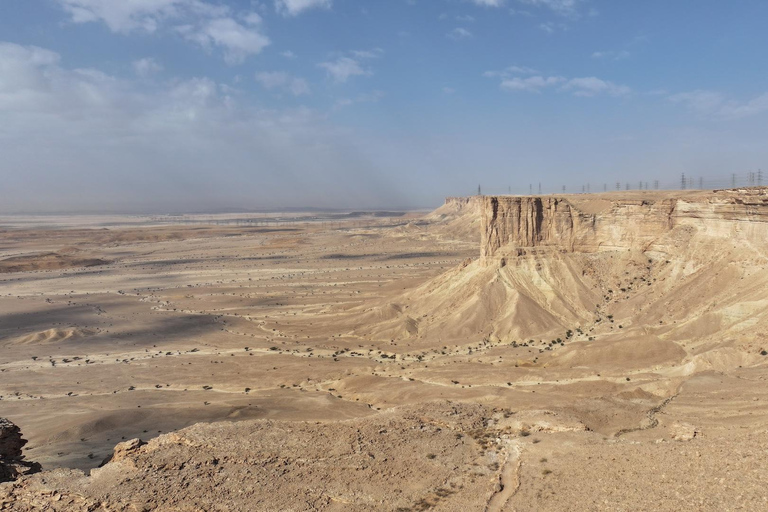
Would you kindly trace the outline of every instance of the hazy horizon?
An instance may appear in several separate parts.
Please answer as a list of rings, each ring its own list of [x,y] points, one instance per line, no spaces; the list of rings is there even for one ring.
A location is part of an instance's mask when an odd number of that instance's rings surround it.
[[[395,0],[388,2],[337,0],[48,0],[41,2],[6,0],[0,10],[0,213],[99,212],[204,212],[231,209],[273,210],[282,208],[409,209],[440,205],[444,196],[473,195],[479,183],[489,193],[549,192],[603,191],[658,182],[661,189],[679,186],[682,172],[705,187],[726,187],[736,172],[738,185],[757,184],[748,173],[767,168],[768,79],[760,63],[768,57],[768,3],[752,0],[731,4],[713,1],[618,3],[601,0]]]

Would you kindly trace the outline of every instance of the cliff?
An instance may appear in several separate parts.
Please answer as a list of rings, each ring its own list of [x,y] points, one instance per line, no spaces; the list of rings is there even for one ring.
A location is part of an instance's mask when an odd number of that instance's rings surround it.
[[[404,339],[427,346],[438,341],[476,339],[515,340],[558,336],[575,326],[587,327],[597,333],[629,332],[628,325],[664,325],[663,335],[690,343],[722,336],[724,332],[748,341],[750,328],[768,321],[764,291],[768,283],[768,187],[737,190],[703,191],[624,191],[615,193],[555,196],[478,196],[464,200],[449,197],[439,211],[456,210],[475,213],[457,215],[450,223],[456,233],[461,224],[479,230],[481,258],[464,263],[392,301],[401,313],[383,317],[387,304],[377,310],[378,320],[366,321],[357,333],[384,339]],[[617,323],[602,321],[610,315]]]
[[[576,196],[486,196],[481,199],[481,257],[486,258],[521,249],[547,246],[568,252],[595,252],[609,250],[636,249],[645,250],[680,226],[689,226],[712,236],[758,239],[768,234],[768,188],[755,188],[751,189],[707,192],[670,192],[626,193],[626,197],[616,194]]]

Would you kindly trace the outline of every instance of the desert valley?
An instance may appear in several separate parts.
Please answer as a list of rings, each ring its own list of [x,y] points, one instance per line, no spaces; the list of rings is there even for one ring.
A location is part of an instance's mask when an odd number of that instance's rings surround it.
[[[17,425],[2,424],[0,510],[486,510],[490,511],[643,510],[765,510],[768,498],[768,189],[756,187],[713,191],[631,191],[595,194],[450,198],[434,212],[289,213],[164,216],[5,216],[0,224],[0,416]],[[19,428],[27,443],[20,458]]]

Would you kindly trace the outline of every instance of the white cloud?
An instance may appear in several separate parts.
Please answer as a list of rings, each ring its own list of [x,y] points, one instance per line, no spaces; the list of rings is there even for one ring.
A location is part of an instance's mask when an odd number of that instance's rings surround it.
[[[379,90],[368,93],[364,93],[352,98],[341,98],[335,102],[335,108],[338,109],[343,107],[347,107],[355,104],[364,103],[376,103],[385,96],[384,92]]]
[[[73,23],[104,22],[114,32],[126,33],[136,30],[154,32],[162,22],[187,16],[210,17],[219,17],[227,15],[229,7],[209,4],[201,0],[57,0],[70,15]]]
[[[133,62],[132,66],[136,74],[141,77],[147,77],[164,69],[162,65],[153,58],[143,58]]]
[[[285,72],[261,72],[256,74],[255,79],[259,83],[266,89],[270,90],[278,88],[289,92],[295,96],[307,95],[311,93],[309,85],[305,79],[298,77],[294,77]]]
[[[596,96],[602,94],[607,94],[611,96],[623,96],[628,94],[632,91],[629,87],[615,84],[609,81],[605,81],[595,77],[584,77],[582,78],[575,78],[568,81],[563,87],[564,90],[573,91],[574,95],[578,96],[587,97]]]
[[[277,11],[285,15],[295,16],[306,10],[314,8],[330,8],[332,4],[332,0],[275,0],[275,6]]]
[[[209,50],[214,46],[222,49],[226,61],[231,64],[241,63],[248,56],[260,53],[264,47],[270,44],[270,39],[261,32],[262,18],[255,12],[241,13],[242,23],[234,18],[231,9],[224,5],[216,5],[200,0],[57,0],[70,15],[73,23],[104,22],[113,32],[124,33],[139,31],[155,32],[163,27],[172,26],[175,32]]]
[[[485,72],[484,77],[502,77],[500,88],[505,91],[516,92],[522,91],[531,92],[538,92],[556,87],[561,91],[571,91],[575,96],[590,97],[604,94],[615,97],[627,95],[632,91],[629,87],[617,84],[594,77],[587,77],[570,79],[560,76],[547,76],[537,75],[525,77],[515,76],[515,74],[523,74],[536,71],[529,68],[513,66],[501,72]]]
[[[564,77],[553,76],[549,77],[535,76],[524,78],[516,77],[503,79],[500,86],[501,90],[512,91],[518,91],[539,92],[543,89],[555,86],[565,81]]]
[[[228,206],[249,207],[310,204],[322,206],[397,203],[403,199],[369,160],[360,156],[362,144],[357,134],[329,123],[327,116],[309,109],[263,109],[247,100],[242,92],[206,77],[152,82],[117,78],[94,69],[73,69],[63,66],[59,54],[42,48],[0,42],[0,158],[0,174],[5,178],[0,191],[0,209],[32,211],[145,208],[163,212]]]
[[[740,101],[729,99],[723,94],[719,92],[706,90],[696,90],[670,95],[667,99],[671,102],[684,105],[690,110],[699,114],[735,119],[757,115],[768,111],[768,93],[762,94],[748,101]]]
[[[280,55],[288,59],[294,59],[297,57],[295,53],[289,50],[281,52],[280,51]]]
[[[505,4],[505,0],[470,0],[475,4],[480,6],[489,7],[500,7]]]
[[[530,67],[520,66],[513,65],[508,67],[503,70],[499,71],[487,71],[483,73],[483,76],[488,78],[499,77],[507,77],[515,75],[528,75],[539,74],[539,71]]]
[[[448,37],[455,40],[459,40],[471,38],[473,35],[469,30],[459,27],[458,27],[447,34],[447,38]]]
[[[517,0],[521,3],[537,7],[547,8],[556,13],[565,16],[575,16],[577,13],[580,0]]]
[[[626,59],[630,57],[630,52],[623,50],[621,51],[597,51],[593,53],[591,57],[595,59],[621,60]]]
[[[369,50],[357,50],[350,52],[353,56],[359,59],[368,59],[379,58],[384,54],[384,50],[380,48],[376,48]]]
[[[765,93],[749,101],[742,103],[734,101],[729,101],[723,105],[720,111],[720,114],[726,117],[733,118],[740,118],[747,117],[763,113],[764,112],[768,112],[768,93]]]
[[[565,31],[568,29],[567,25],[561,23],[557,23],[551,21],[543,23],[538,25],[538,28],[548,34],[552,34],[558,30]]]
[[[250,55],[257,54],[270,44],[270,39],[255,30],[247,28],[231,18],[219,18],[208,22],[198,29],[191,32],[187,37],[207,48],[215,45],[223,48],[225,60],[231,64],[240,64]]]
[[[350,77],[357,76],[367,76],[372,74],[372,72],[363,68],[358,61],[349,57],[340,57],[333,61],[323,62],[318,64],[319,67],[323,68],[334,81],[338,83],[345,83]]]
[[[674,103],[683,104],[691,110],[701,113],[714,113],[725,102],[725,97],[720,93],[712,91],[702,90],[696,90],[688,92],[680,93],[668,96],[668,100]]]

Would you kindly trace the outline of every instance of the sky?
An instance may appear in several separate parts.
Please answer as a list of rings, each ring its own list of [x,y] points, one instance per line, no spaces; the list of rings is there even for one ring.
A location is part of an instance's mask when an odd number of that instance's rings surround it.
[[[661,187],[679,186],[682,172],[714,188],[768,166],[768,2],[757,0],[341,0],[0,0],[0,212],[187,212],[308,206],[357,209],[430,207],[440,204],[444,196],[494,193],[555,192],[577,192],[659,181]]]

